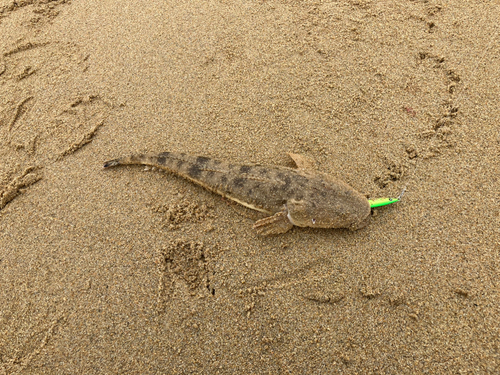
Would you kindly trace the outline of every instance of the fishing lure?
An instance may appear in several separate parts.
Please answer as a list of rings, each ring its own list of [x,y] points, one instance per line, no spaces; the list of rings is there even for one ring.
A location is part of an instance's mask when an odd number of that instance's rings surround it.
[[[377,198],[379,199],[369,200],[370,207],[373,208],[384,206],[394,203],[398,202],[401,200],[397,198]]]
[[[371,208],[381,207],[384,206],[401,201],[402,197],[406,190],[406,187],[404,187],[401,193],[398,197],[399,198],[381,198],[370,200],[368,201],[370,205]]]

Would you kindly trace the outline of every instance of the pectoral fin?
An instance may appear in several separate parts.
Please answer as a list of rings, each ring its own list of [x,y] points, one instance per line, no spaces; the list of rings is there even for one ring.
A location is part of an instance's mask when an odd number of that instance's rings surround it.
[[[284,233],[290,230],[294,226],[289,220],[287,216],[287,212],[284,208],[284,210],[277,213],[272,216],[267,217],[256,221],[253,227],[257,233],[264,236],[271,235],[275,235]]]

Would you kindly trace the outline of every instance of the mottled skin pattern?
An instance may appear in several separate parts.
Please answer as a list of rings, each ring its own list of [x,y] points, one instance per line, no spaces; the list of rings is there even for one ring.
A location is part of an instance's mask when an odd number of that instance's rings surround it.
[[[153,166],[164,169],[190,180],[214,192],[252,209],[271,215],[256,222],[254,228],[259,234],[268,235],[284,233],[295,225],[302,227],[333,228],[346,228],[354,230],[364,227],[369,223],[371,210],[368,199],[345,183],[315,170],[312,160],[300,155],[289,154],[297,165],[297,169],[277,166],[243,165],[224,162],[201,156],[193,156],[182,153],[166,152],[156,155],[134,155],[109,161],[104,164],[105,168],[121,165],[140,164]]]

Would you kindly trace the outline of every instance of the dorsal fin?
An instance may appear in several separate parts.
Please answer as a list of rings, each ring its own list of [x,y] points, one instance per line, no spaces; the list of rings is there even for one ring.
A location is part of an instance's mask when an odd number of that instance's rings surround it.
[[[292,158],[296,165],[299,170],[303,170],[303,171],[315,174],[317,170],[315,161],[313,159],[303,155],[291,153],[287,154]]]

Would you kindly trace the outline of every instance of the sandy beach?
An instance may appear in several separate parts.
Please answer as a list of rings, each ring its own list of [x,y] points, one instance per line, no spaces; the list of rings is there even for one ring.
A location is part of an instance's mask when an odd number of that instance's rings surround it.
[[[496,1],[421,0],[259,1],[194,0],[190,1],[0,0],[0,374],[500,374],[500,3]],[[315,160],[320,170],[344,181],[369,198],[396,197],[404,190],[402,202],[373,210],[371,224],[360,230],[297,228],[278,236],[260,237],[251,226],[263,216],[181,178],[143,165],[103,169],[103,161],[136,153],[158,153],[166,151],[184,152],[242,164],[294,166],[287,153],[302,154]]]

